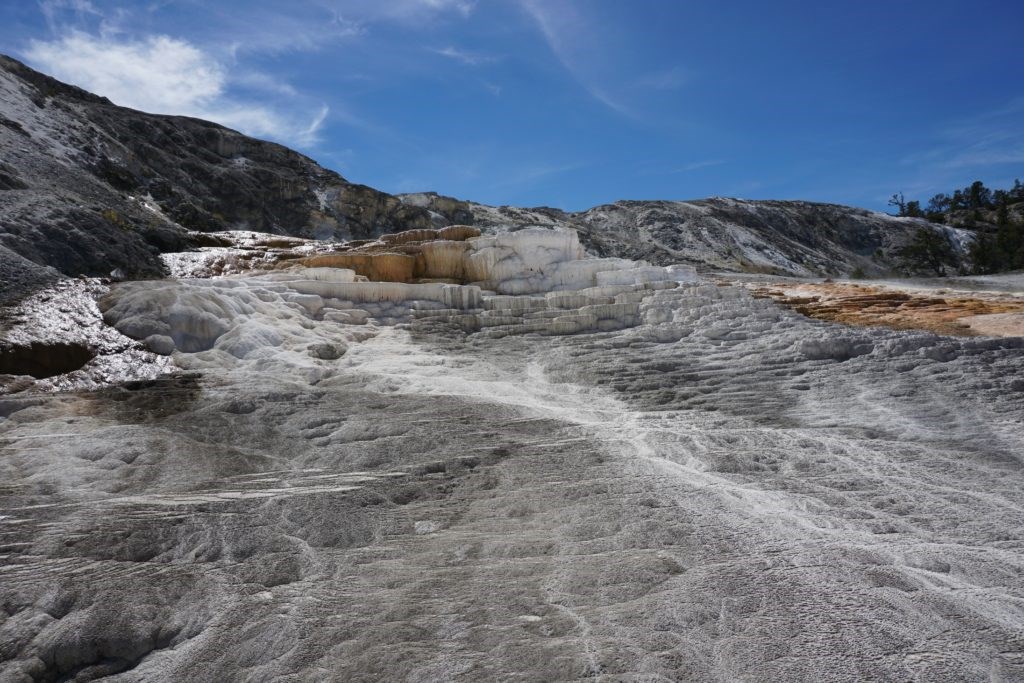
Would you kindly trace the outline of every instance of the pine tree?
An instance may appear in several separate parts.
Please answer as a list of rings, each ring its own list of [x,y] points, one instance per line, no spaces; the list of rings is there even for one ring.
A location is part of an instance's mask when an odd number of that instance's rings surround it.
[[[949,210],[951,200],[949,196],[943,193],[938,193],[930,199],[927,205],[927,211],[929,214],[934,213],[943,213]]]
[[[957,211],[963,208],[965,203],[963,192],[960,190],[955,190],[950,199],[949,210],[952,211]]]
[[[944,232],[922,227],[916,232],[912,241],[897,250],[896,254],[900,259],[905,270],[912,274],[924,272],[942,277],[946,276],[946,268],[950,266],[955,267],[957,263],[956,254],[948,237]]]
[[[991,205],[991,191],[983,185],[982,181],[976,180],[964,191],[968,198],[968,204],[970,209],[976,209],[989,208]]]

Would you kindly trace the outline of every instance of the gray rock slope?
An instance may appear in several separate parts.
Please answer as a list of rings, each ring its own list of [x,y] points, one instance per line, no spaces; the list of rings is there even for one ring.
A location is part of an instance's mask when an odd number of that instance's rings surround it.
[[[105,275],[118,268],[131,277],[161,274],[160,251],[179,251],[186,243],[187,230],[243,229],[326,239],[372,237],[382,233],[453,222],[461,217],[459,201],[439,202],[435,208],[449,211],[447,216],[405,203],[394,196],[350,182],[306,157],[280,145],[251,138],[219,125],[191,118],[153,115],[131,110],[34,71],[14,60],[0,55],[0,246],[34,263],[68,274]],[[0,277],[15,277],[4,269]]]
[[[475,225],[496,230],[511,226],[541,225],[570,227],[578,230],[588,249],[596,255],[648,260],[659,265],[687,262],[707,269],[798,276],[848,275],[860,269],[866,276],[891,274],[901,268],[899,252],[921,229],[940,233],[950,241],[955,256],[950,263],[953,269],[963,261],[974,234],[970,231],[934,224],[921,219],[903,218],[847,206],[801,201],[776,201],[713,198],[689,201],[620,201],[579,212],[568,212],[545,207],[529,209],[471,204]],[[446,199],[422,195],[404,195],[405,199],[429,207]]]
[[[1024,490],[1021,486],[1022,339],[951,339],[918,332],[850,328],[814,321],[733,288],[700,285],[655,295],[672,312],[682,338],[662,343],[653,323],[631,330],[578,337],[485,337],[436,326],[383,330],[335,361],[316,360],[319,381],[254,366],[124,384],[82,393],[20,394],[0,399],[1,552],[0,681],[223,681],[1024,681]]]

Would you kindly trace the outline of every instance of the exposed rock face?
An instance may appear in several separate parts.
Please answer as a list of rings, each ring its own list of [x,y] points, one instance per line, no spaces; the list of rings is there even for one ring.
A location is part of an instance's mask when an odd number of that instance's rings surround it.
[[[31,261],[6,247],[0,245],[0,305],[12,303],[33,291],[53,283],[62,276],[56,269]]]
[[[511,225],[567,226],[577,229],[585,246],[594,254],[646,260],[656,264],[688,263],[707,269],[798,276],[848,275],[858,270],[867,275],[893,274],[899,267],[897,251],[911,240],[919,229],[937,231],[949,240],[961,261],[974,235],[968,231],[934,224],[920,219],[899,218],[852,207],[799,201],[761,201],[716,198],[690,201],[622,201],[574,213],[544,207],[532,209],[472,205],[476,225],[491,230]]]
[[[0,56],[0,239],[0,245],[41,266],[50,266],[65,274],[105,275],[119,269],[127,276],[155,276],[164,272],[158,253],[181,250],[188,242],[185,229],[207,231],[242,229],[326,239],[371,238],[387,232],[448,224],[447,216],[464,214],[464,203],[448,199],[432,211],[362,185],[353,184],[302,155],[279,145],[248,137],[216,124],[189,118],[151,115],[127,109],[31,70],[15,60]],[[33,281],[32,275],[0,271],[12,283]]]

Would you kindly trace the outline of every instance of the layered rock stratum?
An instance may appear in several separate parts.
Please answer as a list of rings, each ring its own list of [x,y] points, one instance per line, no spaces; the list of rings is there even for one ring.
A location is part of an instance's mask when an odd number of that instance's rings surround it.
[[[884,269],[901,236],[936,227],[867,212],[794,202],[624,202],[574,214],[453,202],[433,194],[378,198],[414,225],[380,219],[320,240],[302,217],[327,215],[303,203],[311,175],[305,158],[206,123],[132,113],[6,62],[0,71],[13,103],[37,91],[19,142],[23,163],[49,150],[52,166],[12,166],[3,191],[2,274],[17,304],[0,307],[0,681],[1024,681],[1024,296],[1019,277],[858,284],[766,274],[810,275],[855,267]],[[105,118],[246,146],[274,174],[275,155],[284,155],[274,206],[212,232],[188,230],[168,213],[176,205],[116,192],[70,146],[64,157],[51,120],[103,139]],[[40,206],[138,206],[168,239],[149,239],[129,221],[113,231],[90,224],[39,221]],[[211,213],[216,190],[196,184],[187,203]],[[145,185],[162,172],[172,188],[186,181],[150,163],[134,177]],[[212,169],[230,166],[230,157],[187,148]],[[68,276],[106,273],[111,264],[124,271],[111,278]]]

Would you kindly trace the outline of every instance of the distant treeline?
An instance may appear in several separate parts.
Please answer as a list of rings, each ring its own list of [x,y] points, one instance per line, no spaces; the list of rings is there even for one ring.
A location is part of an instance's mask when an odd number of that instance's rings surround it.
[[[906,201],[902,193],[894,194],[888,203],[897,210],[899,216],[924,218],[932,222],[948,224],[974,230],[977,237],[969,252],[973,272],[982,274],[1011,270],[1024,269],[1024,223],[1021,219],[1022,212],[1015,205],[1024,204],[1024,185],[1018,178],[1011,189],[989,189],[979,180],[962,189],[954,190],[952,194],[939,193],[932,197],[923,209],[919,201]]]

